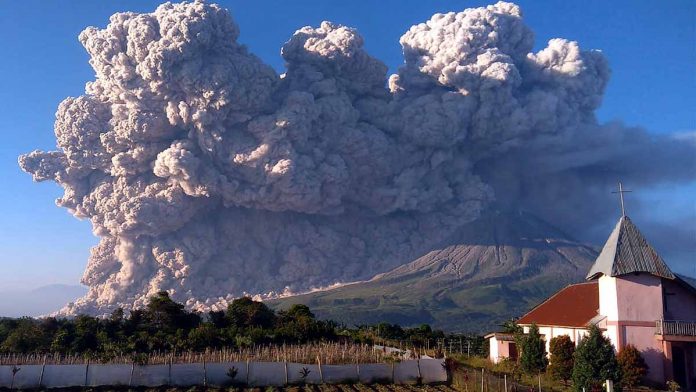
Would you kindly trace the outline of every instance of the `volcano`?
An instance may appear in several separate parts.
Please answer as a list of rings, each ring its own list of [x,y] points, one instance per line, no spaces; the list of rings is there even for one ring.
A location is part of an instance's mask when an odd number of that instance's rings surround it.
[[[297,303],[306,304],[320,317],[355,325],[385,321],[407,326],[429,323],[435,328],[453,332],[481,332],[492,329],[506,320],[521,315],[565,285],[583,280],[597,255],[597,249],[577,241],[552,225],[528,213],[494,211],[486,214],[472,223],[463,226],[440,245],[415,260],[366,281],[347,284],[336,288],[268,301],[274,308],[284,308]]]

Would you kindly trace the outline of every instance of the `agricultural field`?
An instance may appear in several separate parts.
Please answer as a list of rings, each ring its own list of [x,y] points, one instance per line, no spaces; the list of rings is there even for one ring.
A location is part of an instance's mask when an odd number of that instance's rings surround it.
[[[382,384],[373,385],[351,384],[330,385],[327,384],[323,385],[318,385],[296,386],[281,388],[270,387],[266,388],[223,388],[201,387],[179,388],[166,387],[154,388],[116,388],[112,387],[96,388],[77,388],[51,389],[51,391],[58,392],[76,391],[87,392],[198,392],[457,392],[459,389],[445,385],[425,386]],[[0,388],[0,391],[9,391],[9,389]]]

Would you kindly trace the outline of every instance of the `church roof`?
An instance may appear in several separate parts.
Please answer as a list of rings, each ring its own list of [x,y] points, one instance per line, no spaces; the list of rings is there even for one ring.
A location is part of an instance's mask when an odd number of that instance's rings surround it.
[[[593,279],[605,275],[614,277],[631,273],[642,272],[669,279],[675,279],[675,276],[655,250],[647,241],[637,228],[627,216],[622,216],[613,230],[603,248],[585,279]]]
[[[585,327],[598,315],[599,309],[599,290],[597,281],[591,281],[567,286],[561,290],[520,318],[516,323],[522,325],[535,324],[545,326],[574,327]]]

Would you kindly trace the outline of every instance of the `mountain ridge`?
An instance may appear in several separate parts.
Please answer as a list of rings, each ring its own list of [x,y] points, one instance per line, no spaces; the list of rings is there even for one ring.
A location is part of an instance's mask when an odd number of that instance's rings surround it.
[[[494,328],[505,320],[521,314],[565,285],[581,281],[597,255],[597,249],[578,242],[557,228],[527,213],[494,211],[486,214],[473,223],[464,225],[439,246],[419,258],[376,276],[367,281],[344,285],[333,289],[268,301],[273,308],[284,308],[296,303],[306,303],[319,316],[350,324],[371,323],[385,321],[408,325],[428,323],[435,327],[455,332],[483,332]]]

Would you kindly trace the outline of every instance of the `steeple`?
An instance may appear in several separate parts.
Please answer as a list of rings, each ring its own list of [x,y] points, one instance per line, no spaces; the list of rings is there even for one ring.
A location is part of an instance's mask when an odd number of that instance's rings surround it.
[[[602,275],[612,276],[612,277],[639,272],[643,272],[667,279],[675,279],[675,276],[655,250],[647,241],[630,219],[624,215],[619,220],[585,279],[589,280],[594,279]]]

